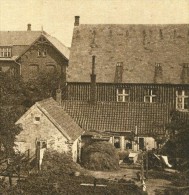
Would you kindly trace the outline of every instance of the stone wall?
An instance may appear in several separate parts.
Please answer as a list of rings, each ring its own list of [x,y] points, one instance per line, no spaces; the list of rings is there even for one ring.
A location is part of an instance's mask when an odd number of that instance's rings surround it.
[[[36,141],[38,140],[42,140],[47,141],[47,148],[58,151],[59,152],[69,152],[68,141],[62,134],[40,110],[34,105],[24,117],[21,122],[23,129],[21,133],[16,137],[16,144],[18,144],[20,148],[18,148],[21,152],[25,152],[26,150],[30,149],[30,153],[31,155],[35,154],[36,148]],[[40,121],[36,121],[36,119],[38,120]]]

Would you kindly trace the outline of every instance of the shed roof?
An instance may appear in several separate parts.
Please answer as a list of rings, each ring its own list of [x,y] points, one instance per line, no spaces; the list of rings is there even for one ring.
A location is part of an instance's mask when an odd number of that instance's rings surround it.
[[[48,99],[43,100],[36,103],[37,107],[48,117],[51,122],[55,124],[57,127],[62,133],[64,135],[69,139],[74,141],[75,140],[84,132],[84,130],[80,128],[78,124],[73,120],[71,116],[69,116],[59,104],[52,98],[48,98]]]
[[[135,132],[136,126],[137,126],[139,136],[140,135],[150,135],[154,133],[161,134],[165,134],[165,125],[167,125],[169,121],[169,112],[168,105],[164,104],[154,103],[139,103],[105,102],[98,102],[94,105],[89,104],[91,103],[80,101],[66,101],[66,99],[63,103],[64,110],[86,131],[114,132],[112,133],[119,132],[117,133],[131,131]]]
[[[123,62],[123,68],[122,83],[154,83],[154,77],[155,63],[161,63],[163,74],[162,83],[174,83],[178,84],[181,83],[182,65],[184,63],[189,63],[189,24],[181,24],[153,25],[141,24],[137,25],[125,24],[82,24],[76,27],[75,25],[72,40],[72,44],[70,54],[68,73],[68,82],[89,82],[91,73],[92,55],[96,55],[96,68],[97,82],[113,83],[115,79],[117,62]]]

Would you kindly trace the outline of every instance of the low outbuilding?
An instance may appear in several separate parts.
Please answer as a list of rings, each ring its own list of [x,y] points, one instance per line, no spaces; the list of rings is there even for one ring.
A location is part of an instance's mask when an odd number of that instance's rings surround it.
[[[16,136],[15,145],[15,149],[21,153],[28,152],[30,156],[35,155],[37,150],[44,149],[50,149],[55,150],[59,152],[64,152],[70,154],[75,162],[80,158],[81,140],[81,136],[84,132],[79,125],[75,123],[74,119],[67,114],[61,106],[52,98],[50,98],[37,102],[15,123],[21,125],[22,129],[23,129],[20,134]]]

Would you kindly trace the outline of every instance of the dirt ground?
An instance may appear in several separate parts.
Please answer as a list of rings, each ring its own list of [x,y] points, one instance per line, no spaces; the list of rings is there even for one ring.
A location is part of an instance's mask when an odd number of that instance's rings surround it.
[[[90,172],[88,173],[97,178],[103,178],[111,180],[114,180],[123,178],[127,180],[131,180],[135,181],[135,183],[139,186],[141,186],[141,182],[137,180],[137,176],[136,173],[140,170],[134,169],[121,168],[120,170],[116,171],[109,172],[95,171],[88,171]],[[157,190],[162,190],[171,185],[171,182],[165,179],[149,179],[145,181],[146,187],[146,189],[148,193],[148,195],[153,195],[157,194],[154,192]]]

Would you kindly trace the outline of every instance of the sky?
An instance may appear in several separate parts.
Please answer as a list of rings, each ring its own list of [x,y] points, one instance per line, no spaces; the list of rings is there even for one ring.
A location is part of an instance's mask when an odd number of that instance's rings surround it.
[[[32,30],[40,30],[43,28],[44,31],[58,39],[67,46],[70,48],[74,24],[74,16],[80,16],[80,24],[85,24],[159,24],[189,23],[189,0],[0,0],[0,31],[22,31],[27,29],[27,24],[31,22]]]

